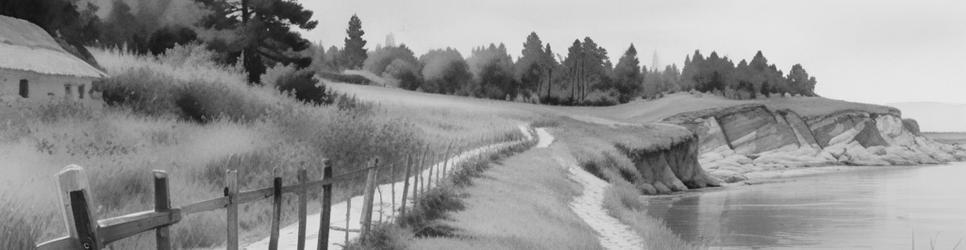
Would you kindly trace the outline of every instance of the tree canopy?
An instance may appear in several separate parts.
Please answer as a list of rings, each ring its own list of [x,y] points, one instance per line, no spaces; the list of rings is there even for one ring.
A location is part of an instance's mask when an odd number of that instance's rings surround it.
[[[353,15],[348,22],[348,27],[346,31],[347,36],[344,40],[344,47],[343,54],[344,66],[350,69],[358,69],[362,67],[367,57],[367,49],[365,47],[367,41],[362,38],[365,32],[362,28],[362,24],[357,15]]]

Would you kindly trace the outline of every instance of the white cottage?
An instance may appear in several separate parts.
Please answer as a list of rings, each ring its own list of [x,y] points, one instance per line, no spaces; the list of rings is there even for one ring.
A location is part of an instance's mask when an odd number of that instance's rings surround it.
[[[93,98],[92,82],[99,78],[105,77],[106,73],[64,50],[46,31],[34,24],[24,20],[0,15],[0,95],[13,95],[31,99],[57,97],[68,98],[75,98],[79,100],[89,100]]]

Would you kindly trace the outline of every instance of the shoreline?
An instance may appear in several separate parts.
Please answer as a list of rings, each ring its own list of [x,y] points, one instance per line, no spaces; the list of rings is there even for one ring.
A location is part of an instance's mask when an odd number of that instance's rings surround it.
[[[658,198],[673,198],[700,195],[705,193],[726,191],[731,189],[752,186],[763,185],[793,181],[797,178],[826,175],[840,173],[863,171],[873,171],[885,169],[901,169],[931,167],[943,166],[955,163],[966,163],[966,161],[955,161],[939,164],[903,165],[874,166],[834,165],[800,167],[774,170],[754,171],[743,174],[749,179],[732,183],[724,183],[719,187],[710,187],[698,189],[692,189],[676,193],[656,195],[642,195],[645,199]]]

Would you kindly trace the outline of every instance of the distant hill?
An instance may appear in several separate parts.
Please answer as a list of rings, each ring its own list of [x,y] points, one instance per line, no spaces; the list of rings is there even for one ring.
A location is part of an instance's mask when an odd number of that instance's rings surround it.
[[[904,118],[912,118],[918,121],[922,131],[931,132],[966,132],[966,104],[939,103],[935,102],[907,102],[905,103],[895,103],[887,104],[901,110]]]

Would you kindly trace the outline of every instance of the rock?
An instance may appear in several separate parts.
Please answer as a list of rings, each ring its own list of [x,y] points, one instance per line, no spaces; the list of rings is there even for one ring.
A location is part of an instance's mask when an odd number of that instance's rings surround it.
[[[693,135],[680,142],[674,142],[668,148],[658,149],[643,149],[629,148],[625,145],[619,144],[615,146],[632,161],[642,177],[641,182],[651,185],[657,193],[666,193],[674,191],[683,191],[693,188],[700,188],[712,186],[720,186],[721,181],[707,174],[698,161],[699,145],[697,135]],[[651,191],[646,189],[641,191]]]
[[[909,118],[910,119],[903,119],[902,122],[904,128],[908,131],[917,136],[921,136],[921,133],[919,125],[917,121],[913,119]]]
[[[966,160],[966,148],[962,145],[950,145],[937,142],[920,135],[915,120],[902,119],[897,111],[885,111],[878,113],[854,110],[846,110],[823,115],[804,117],[790,110],[772,111],[760,104],[742,105],[683,113],[667,118],[665,122],[681,125],[694,132],[699,142],[697,164],[676,155],[665,155],[663,161],[669,162],[676,176],[689,188],[701,187],[702,176],[712,176],[727,182],[743,180],[749,172],[765,170],[837,164],[858,165],[902,165],[931,164]],[[701,166],[711,174],[694,175],[695,171],[689,166]],[[671,150],[671,152],[692,152],[693,148]],[[673,182],[664,182],[669,189],[673,189]]]

